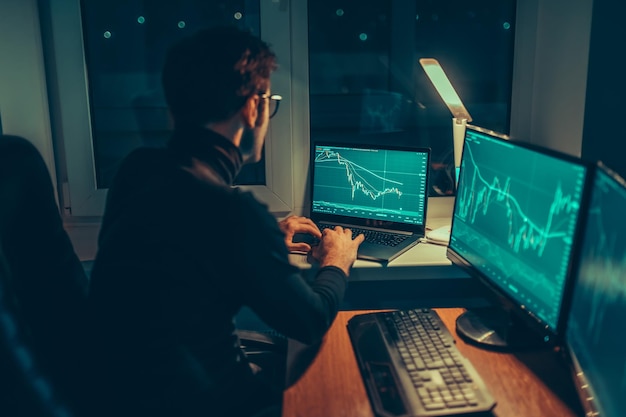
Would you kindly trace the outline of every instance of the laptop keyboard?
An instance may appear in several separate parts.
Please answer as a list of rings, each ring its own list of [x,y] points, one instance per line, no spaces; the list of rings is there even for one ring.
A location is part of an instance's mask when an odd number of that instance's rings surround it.
[[[390,355],[401,358],[402,364],[398,369],[392,361],[368,360],[369,375],[364,376],[373,383],[366,385],[370,394],[380,399],[378,406],[385,411],[376,413],[380,415],[398,415],[418,417],[462,415],[489,411],[495,406],[495,402],[474,367],[458,350],[451,335],[435,311],[428,309],[373,313],[383,318],[379,322],[385,326],[387,343],[397,353]],[[383,363],[394,371],[388,372],[372,369],[372,364]],[[408,402],[402,403],[402,398],[410,398]],[[398,395],[389,395],[400,391],[405,393]],[[406,383],[401,386],[398,380],[402,380]],[[357,344],[356,352],[359,356],[359,348]]]
[[[393,247],[396,246],[408,238],[408,235],[364,229],[351,226],[352,236],[353,238],[362,233],[365,237],[365,241],[371,243]],[[333,228],[334,226],[327,224],[317,224],[320,231],[327,228]]]

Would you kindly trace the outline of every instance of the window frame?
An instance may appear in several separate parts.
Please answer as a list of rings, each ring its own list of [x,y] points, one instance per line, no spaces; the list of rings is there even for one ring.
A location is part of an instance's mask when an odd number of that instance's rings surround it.
[[[52,35],[51,46],[54,53],[54,68],[49,70],[55,74],[57,137],[65,154],[66,177],[62,192],[65,207],[69,207],[71,217],[101,217],[104,211],[107,189],[97,189],[92,128],[91,124],[88,79],[84,49],[80,4],[80,0],[56,0],[50,2],[49,9]],[[291,41],[290,32],[291,24],[288,2],[266,2],[260,1],[261,37],[271,45],[279,58],[280,69],[272,76],[272,91],[283,95],[281,110],[272,120],[265,145],[266,171],[266,185],[244,186],[239,187],[251,191],[277,215],[285,215],[294,209],[294,181],[292,156],[293,140],[291,121],[291,85],[290,62]]]

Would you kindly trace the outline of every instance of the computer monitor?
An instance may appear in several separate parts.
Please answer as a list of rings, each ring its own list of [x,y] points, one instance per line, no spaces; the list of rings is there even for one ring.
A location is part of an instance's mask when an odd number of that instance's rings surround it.
[[[626,210],[626,182],[600,163],[593,181],[593,187],[579,259],[566,331],[564,352],[569,359],[574,378],[586,415],[608,417],[623,416],[626,409],[626,356],[624,328],[624,319],[626,315],[626,224],[624,217]]]
[[[590,166],[577,158],[530,144],[511,140],[495,132],[468,125],[466,130],[457,195],[454,208],[450,242],[447,251],[448,258],[487,286],[494,302],[491,308],[469,310],[457,320],[457,333],[468,341],[494,348],[505,349],[558,343],[556,336],[562,334],[565,323],[562,311],[569,290],[574,244],[580,231],[579,220],[582,205],[585,200]]]

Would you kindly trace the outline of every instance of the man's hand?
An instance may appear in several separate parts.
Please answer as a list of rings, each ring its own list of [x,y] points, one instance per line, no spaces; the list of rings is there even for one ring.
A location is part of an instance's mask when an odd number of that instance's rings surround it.
[[[306,234],[311,236],[311,241],[322,238],[322,234],[314,222],[308,218],[300,216],[289,216],[279,222],[279,226],[285,236],[285,242],[287,247],[290,252],[300,252],[309,253],[312,247],[309,243],[301,241],[299,242],[294,242],[293,239],[295,234]]]
[[[353,239],[351,230],[336,225],[334,229],[325,229],[323,233],[322,239],[319,245],[313,248],[312,255],[320,262],[320,266],[336,266],[343,270],[348,277],[351,267],[356,259],[358,246],[364,241],[364,235],[360,234]]]

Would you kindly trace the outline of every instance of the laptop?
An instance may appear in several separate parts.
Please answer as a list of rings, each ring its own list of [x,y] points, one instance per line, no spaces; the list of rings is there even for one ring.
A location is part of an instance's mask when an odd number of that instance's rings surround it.
[[[382,262],[389,262],[418,243],[425,233],[430,157],[430,148],[414,147],[398,147],[386,145],[362,145],[327,142],[316,142],[311,153],[310,217],[321,229],[338,225],[365,232],[367,237],[360,247],[356,258]]]

